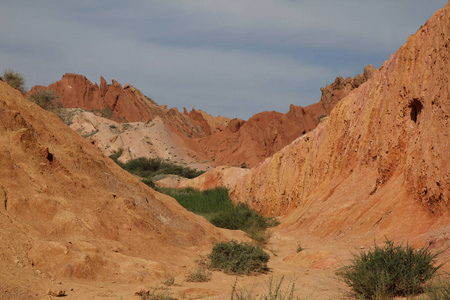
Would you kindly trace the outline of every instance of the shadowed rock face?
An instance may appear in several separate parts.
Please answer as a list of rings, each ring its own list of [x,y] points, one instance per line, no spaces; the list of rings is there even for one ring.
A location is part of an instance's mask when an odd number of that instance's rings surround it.
[[[253,207],[267,215],[289,215],[282,226],[283,230],[318,236],[369,238],[387,236],[408,239],[428,231],[449,227],[450,169],[450,128],[449,124],[450,106],[450,5],[434,14],[435,15],[373,74],[372,78],[352,91],[333,108],[327,121],[275,154],[242,178],[230,193],[234,201],[250,202]]]
[[[171,266],[175,257],[191,257],[192,261],[198,257],[195,251],[211,247],[212,239],[221,237],[220,232],[206,221],[183,209],[174,199],[158,193],[144,185],[136,178],[123,170],[91,144],[62,123],[54,114],[47,112],[24,98],[22,94],[0,81],[0,204],[0,225],[2,229],[0,248],[1,257],[15,249],[24,248],[21,261],[53,277],[67,277],[93,280],[118,279],[124,281],[137,281],[162,274],[167,266]],[[6,234],[15,231],[21,232],[15,239]]]

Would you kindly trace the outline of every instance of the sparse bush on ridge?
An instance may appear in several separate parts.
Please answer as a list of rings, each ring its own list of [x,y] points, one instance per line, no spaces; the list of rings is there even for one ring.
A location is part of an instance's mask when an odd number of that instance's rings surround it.
[[[428,248],[413,249],[410,245],[402,246],[394,246],[394,242],[386,240],[385,246],[381,248],[376,245],[373,251],[363,252],[354,255],[351,265],[342,268],[339,273],[345,283],[350,286],[357,296],[364,299],[383,299],[398,296],[410,296],[415,295],[424,291],[425,283],[436,275],[437,270],[443,265],[434,266],[436,258],[438,254],[432,254]]]
[[[35,103],[44,109],[50,111],[54,111],[59,108],[63,108],[60,102],[55,100],[58,98],[58,97],[54,91],[55,90],[48,90],[42,89],[44,90],[39,90],[33,93],[28,97],[30,101],[34,102]]]
[[[19,73],[11,69],[7,69],[4,73],[2,77],[2,80],[7,83],[12,87],[18,90],[23,94],[26,92],[25,83],[24,77]]]
[[[33,102],[40,106],[40,107],[57,115],[66,125],[70,125],[72,123],[73,113],[63,108],[62,104],[56,100],[60,97],[58,97],[54,90],[50,89],[42,89],[34,92],[28,96],[28,99]],[[84,136],[85,138],[88,136]]]

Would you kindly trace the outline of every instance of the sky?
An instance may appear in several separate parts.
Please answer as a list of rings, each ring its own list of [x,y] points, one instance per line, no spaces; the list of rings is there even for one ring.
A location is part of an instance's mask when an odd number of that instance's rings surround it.
[[[123,85],[129,83],[160,104],[175,107],[182,111],[182,107],[200,109],[212,115],[246,119],[262,111],[288,112],[290,104],[305,106],[318,102],[321,95],[320,88],[333,82],[337,76],[349,77],[362,73],[365,66],[371,63],[377,68],[405,43],[409,35],[414,34],[435,12],[446,4],[445,0],[244,0],[142,0],[124,1],[112,0],[96,1],[0,0],[0,73],[10,68],[24,75],[28,89],[35,85],[48,85],[61,79],[65,73],[83,74],[93,83],[99,83],[102,75],[110,84],[113,78]]]

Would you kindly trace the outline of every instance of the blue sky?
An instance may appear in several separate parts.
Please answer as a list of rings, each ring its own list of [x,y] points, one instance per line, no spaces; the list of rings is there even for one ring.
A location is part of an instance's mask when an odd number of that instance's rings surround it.
[[[201,109],[211,114],[247,119],[258,112],[275,110],[286,113],[290,104],[305,106],[320,101],[320,88],[331,82],[339,75],[346,77],[361,73],[366,65],[372,64],[377,68],[429,19],[433,13],[445,5],[446,0],[318,0],[314,1],[274,0],[224,0],[96,1],[37,1],[3,0],[0,4],[0,71],[12,68],[25,76],[27,87],[50,84],[61,79],[63,73],[75,73],[84,75],[93,82],[99,82],[102,75],[110,83],[113,78],[123,84],[130,83],[158,103],[178,108]]]

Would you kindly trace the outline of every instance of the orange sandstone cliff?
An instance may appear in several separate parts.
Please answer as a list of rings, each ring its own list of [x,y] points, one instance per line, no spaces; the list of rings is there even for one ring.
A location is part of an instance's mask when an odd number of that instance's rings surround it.
[[[448,239],[441,236],[449,234],[450,162],[450,59],[450,4],[437,13],[373,74],[372,78],[352,91],[334,107],[326,121],[269,158],[242,178],[230,192],[234,201],[248,202],[255,208],[266,215],[285,216],[278,232],[335,239],[355,238],[372,241],[374,237],[382,238],[415,239],[422,237],[423,241],[432,244],[441,238],[448,245]],[[440,238],[434,238],[432,232],[440,232]]]
[[[167,270],[176,270],[186,264],[183,260],[193,263],[200,253],[211,247],[213,240],[225,238],[223,231],[219,231],[204,219],[186,211],[172,198],[158,193],[141,183],[139,179],[123,170],[91,144],[66,126],[53,114],[43,110],[5,83],[0,82],[0,191],[0,239],[0,268],[9,272],[0,271],[0,282],[5,285],[11,277],[19,278],[16,268],[20,263],[23,273],[27,268],[51,278],[65,278],[93,280],[119,280],[123,282],[137,282],[163,274]],[[21,284],[27,284],[24,278]]]

